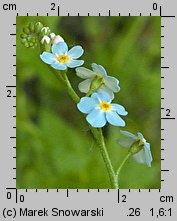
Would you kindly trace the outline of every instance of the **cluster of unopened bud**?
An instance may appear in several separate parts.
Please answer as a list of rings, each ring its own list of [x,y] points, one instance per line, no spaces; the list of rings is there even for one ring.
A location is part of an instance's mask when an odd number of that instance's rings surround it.
[[[21,41],[24,46],[28,48],[34,48],[38,46],[39,45],[42,51],[50,51],[50,49],[52,44],[56,44],[60,42],[64,42],[64,40],[60,35],[56,35],[53,33],[51,33],[51,31],[49,27],[44,27],[42,23],[40,22],[38,22],[34,24],[31,23],[25,27],[23,28],[23,32],[20,37],[21,37]]]
[[[22,44],[26,47],[31,48],[33,48],[37,46],[38,44],[39,38],[41,34],[41,29],[43,28],[43,24],[41,22],[37,22],[36,24],[31,23],[25,27],[23,29],[23,33],[20,35]]]

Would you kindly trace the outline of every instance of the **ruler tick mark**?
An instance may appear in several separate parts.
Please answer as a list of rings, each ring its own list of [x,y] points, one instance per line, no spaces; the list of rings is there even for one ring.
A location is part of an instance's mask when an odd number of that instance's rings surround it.
[[[118,188],[118,204],[120,201],[120,193]]]
[[[58,17],[60,14],[60,9],[58,5]]]
[[[67,197],[69,197],[69,190],[67,188]]]
[[[174,18],[176,16],[162,16],[160,17],[169,18]]]
[[[169,69],[169,67],[167,66],[162,66],[161,69]]]
[[[163,117],[160,119],[165,120],[175,120],[177,118],[173,117],[165,117],[167,118]]]

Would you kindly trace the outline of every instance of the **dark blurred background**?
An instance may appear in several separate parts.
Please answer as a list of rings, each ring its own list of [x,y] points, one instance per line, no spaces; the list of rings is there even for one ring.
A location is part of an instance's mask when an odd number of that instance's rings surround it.
[[[40,51],[37,49],[29,49],[24,47],[20,42],[20,35],[24,26],[31,22],[41,21],[45,26],[49,26],[52,31],[62,36],[70,47],[77,45],[81,45],[85,51],[82,57],[85,61],[84,67],[90,68],[93,62],[103,65],[106,69],[109,75],[113,76],[119,79],[121,88],[120,92],[116,94],[114,102],[124,105],[129,113],[124,119],[128,125],[124,128],[119,128],[109,125],[104,128],[104,132],[108,150],[115,168],[127,153],[127,149],[121,147],[116,144],[116,140],[120,137],[119,129],[124,129],[134,133],[141,132],[150,144],[153,157],[153,162],[151,168],[138,164],[131,158],[121,172],[120,179],[120,188],[160,188],[160,74],[160,17],[17,17],[17,188],[109,188],[109,180],[107,172],[101,156],[88,130],[88,127],[81,113],[77,110],[76,106],[67,93],[64,87],[49,70],[46,64],[41,61],[39,57]],[[81,97],[85,95],[78,92],[77,86],[82,80],[77,77],[74,70],[69,72],[69,77],[75,89]]]

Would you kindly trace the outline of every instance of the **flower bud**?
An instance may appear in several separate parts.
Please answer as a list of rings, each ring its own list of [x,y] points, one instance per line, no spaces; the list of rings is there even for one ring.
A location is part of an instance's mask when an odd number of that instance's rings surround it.
[[[51,31],[50,31],[49,27],[43,27],[41,30],[41,32],[42,36],[47,35],[49,35]]]
[[[35,32],[37,34],[40,32],[43,27],[43,24],[41,22],[37,22],[34,26]]]
[[[49,44],[51,40],[48,36],[45,35],[42,39],[41,42],[41,44],[45,44],[43,43],[48,44]]]
[[[53,41],[53,39],[56,35],[55,34],[55,33],[50,33],[50,36]]]
[[[28,48],[29,47],[29,43],[27,42],[23,45]]]
[[[19,36],[23,39],[24,39],[28,36],[26,34],[22,34]]]
[[[35,28],[33,23],[29,23],[28,27],[32,33],[35,31]]]
[[[21,43],[24,44],[28,41],[24,38],[22,40],[21,38]]]
[[[31,37],[31,42],[35,43],[36,42],[36,38],[35,37]]]
[[[31,41],[29,44],[29,47],[34,47],[34,45]]]
[[[54,38],[52,40],[52,44],[56,44],[60,42],[64,42],[64,39],[59,35],[58,35],[54,36]]]
[[[30,34],[30,29],[26,27],[25,28],[24,26],[23,31],[25,34]]]

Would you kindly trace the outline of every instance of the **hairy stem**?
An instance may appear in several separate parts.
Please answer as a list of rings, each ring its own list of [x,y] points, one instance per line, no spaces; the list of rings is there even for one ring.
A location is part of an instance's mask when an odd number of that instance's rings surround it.
[[[68,92],[72,98],[75,102],[75,103],[79,103],[80,99],[78,95],[76,93],[72,87],[70,82],[68,78],[66,73],[64,73],[63,75],[63,79],[65,80],[66,87],[67,85]]]
[[[65,85],[67,88],[67,90],[69,94],[74,101],[75,103],[79,103],[80,99],[78,95],[76,93],[72,87],[70,82],[67,76],[66,72],[59,73],[54,70],[52,71],[59,81],[61,80]]]
[[[111,162],[109,155],[107,151],[106,145],[105,144],[103,135],[102,130],[101,128],[98,129],[99,135],[97,139],[97,141],[99,148],[100,152],[105,163],[109,176],[111,184],[111,188],[116,189],[118,188],[117,176],[114,171],[114,169]]]
[[[106,166],[107,171],[109,175],[111,186],[111,188],[116,189],[118,188],[118,182],[117,175],[114,170],[105,144],[104,139],[102,132],[102,129],[99,128],[99,129],[94,128],[89,125],[89,127],[96,142],[98,146],[103,159]],[[80,100],[79,96],[76,93],[72,87],[70,82],[68,78],[66,73],[56,73],[53,69],[53,72],[57,78],[58,80],[62,80],[62,81],[65,85],[67,88],[68,92],[75,103],[78,103]]]
[[[123,167],[132,154],[132,153],[129,152],[125,157],[119,166],[116,172],[117,176],[119,177],[120,172]]]

